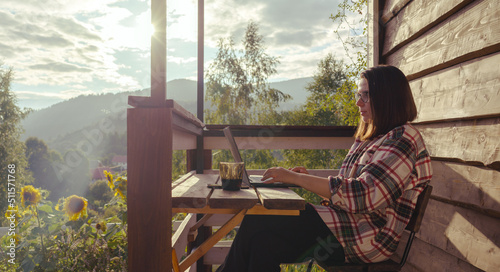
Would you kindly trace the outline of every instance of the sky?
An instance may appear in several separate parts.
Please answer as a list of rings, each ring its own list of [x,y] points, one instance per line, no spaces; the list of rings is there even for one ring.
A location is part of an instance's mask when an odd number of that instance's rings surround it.
[[[82,0],[78,1],[56,0],[1,0],[0,8],[0,63],[4,69],[11,67],[15,73],[11,88],[17,97],[19,106],[41,109],[61,101],[82,95],[112,93],[150,88],[150,38],[152,34],[150,0]],[[270,82],[313,76],[320,60],[330,52],[340,59],[345,59],[347,55],[334,31],[337,27],[329,17],[336,12],[339,0],[207,0],[205,4],[205,70],[217,53],[217,40],[231,36],[239,47],[248,22],[253,21],[259,25],[259,33],[264,36],[266,51],[269,55],[279,57],[278,73],[271,78]],[[197,79],[197,0],[167,0],[167,81],[178,79]],[[341,30],[342,35],[356,35],[348,30]],[[350,19],[354,24],[360,18],[354,14]]]

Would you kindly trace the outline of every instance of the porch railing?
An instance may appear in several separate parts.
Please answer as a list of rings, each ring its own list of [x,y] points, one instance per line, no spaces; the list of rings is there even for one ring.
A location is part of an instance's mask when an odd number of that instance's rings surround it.
[[[180,232],[172,238],[172,228],[166,226],[171,226],[172,212],[171,196],[172,184],[172,151],[177,150],[187,150],[187,170],[211,171],[211,149],[227,149],[228,145],[222,131],[225,125],[205,125],[192,114],[170,99],[159,105],[141,97],[129,97],[129,103],[133,108],[127,109],[128,173],[128,261],[129,271],[171,271],[171,258],[172,240],[177,241],[176,247],[183,248],[177,255],[181,256],[189,235],[189,231],[196,219],[196,215],[188,215],[188,220],[179,228]],[[240,149],[348,149],[353,141],[354,127],[269,126],[231,126]],[[315,174],[328,175],[324,170],[316,170]]]

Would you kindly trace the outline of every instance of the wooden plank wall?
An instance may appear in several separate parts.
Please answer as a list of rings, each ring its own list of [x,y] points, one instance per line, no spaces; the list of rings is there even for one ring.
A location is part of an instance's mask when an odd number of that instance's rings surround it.
[[[398,66],[408,77],[419,111],[418,119],[414,122],[423,135],[433,160],[434,177],[431,183],[435,188],[424,219],[422,228],[414,245],[407,264],[401,271],[498,271],[500,264],[500,1],[496,0],[374,0],[379,9],[374,11],[380,20],[378,26],[371,29],[381,29],[379,33],[370,33],[371,37],[379,38],[377,52],[370,52],[378,55],[378,62]]]

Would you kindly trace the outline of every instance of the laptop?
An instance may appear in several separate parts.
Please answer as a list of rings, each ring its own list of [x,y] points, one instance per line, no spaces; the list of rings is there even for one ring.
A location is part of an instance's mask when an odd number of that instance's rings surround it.
[[[243,183],[248,186],[257,187],[285,188],[292,187],[300,187],[296,185],[278,182],[272,183],[265,183],[261,180],[263,176],[261,175],[249,175],[244,167],[243,179]],[[223,129],[223,131],[225,136],[228,141],[230,148],[231,153],[235,162],[243,162],[241,155],[229,126]]]

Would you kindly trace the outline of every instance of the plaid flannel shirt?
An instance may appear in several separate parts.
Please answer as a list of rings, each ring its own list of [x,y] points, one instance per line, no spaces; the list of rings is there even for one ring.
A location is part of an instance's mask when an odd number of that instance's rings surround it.
[[[342,165],[338,176],[330,176],[331,205],[327,207],[323,206],[314,206],[323,220],[344,248],[347,263],[363,263],[378,262],[388,259],[395,251],[405,227],[408,223],[416,205],[417,198],[432,177],[431,161],[420,133],[410,123],[396,128],[384,135],[369,141],[361,141],[357,139],[351,148]]]

